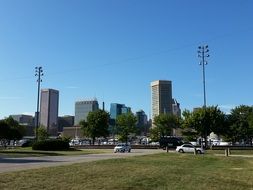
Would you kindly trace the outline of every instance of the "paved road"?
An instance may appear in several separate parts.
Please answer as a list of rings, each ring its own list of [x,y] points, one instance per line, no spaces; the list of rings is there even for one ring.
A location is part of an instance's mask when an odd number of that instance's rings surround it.
[[[165,152],[164,150],[156,149],[136,149],[129,153],[116,153],[94,154],[83,155],[67,156],[51,156],[35,157],[13,158],[1,158],[0,156],[0,173],[23,170],[39,168],[43,167],[47,167],[63,165],[74,164],[73,163],[88,162],[100,160],[121,158],[134,156],[138,156],[152,154],[163,152]]]

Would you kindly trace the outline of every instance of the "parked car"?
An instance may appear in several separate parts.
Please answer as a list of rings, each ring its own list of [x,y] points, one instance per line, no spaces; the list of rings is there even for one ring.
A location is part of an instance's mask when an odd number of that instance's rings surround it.
[[[213,139],[215,140],[211,140],[211,144],[212,146],[216,146],[220,145],[220,140],[219,140]]]
[[[196,153],[200,154],[204,154],[205,150],[204,152],[204,149],[196,147],[190,144],[184,144],[180,146],[177,146],[176,151],[182,153],[193,153],[194,151],[194,149],[196,149]]]
[[[81,140],[77,138],[75,139],[71,139],[69,143],[70,146],[74,146],[81,145]]]
[[[131,146],[127,143],[121,143],[117,144],[114,148],[114,153],[121,152],[131,152]]]

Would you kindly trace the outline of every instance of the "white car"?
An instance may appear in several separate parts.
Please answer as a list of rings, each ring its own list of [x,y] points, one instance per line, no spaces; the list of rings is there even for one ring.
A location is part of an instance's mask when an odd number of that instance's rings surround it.
[[[180,146],[177,146],[176,151],[182,153],[194,153],[194,149],[196,149],[196,153],[200,154],[204,154],[205,150],[204,152],[204,149],[196,147],[190,144],[184,144]]]
[[[128,144],[124,143],[120,143],[116,145],[114,149],[114,153],[121,152],[131,152],[131,146]]]

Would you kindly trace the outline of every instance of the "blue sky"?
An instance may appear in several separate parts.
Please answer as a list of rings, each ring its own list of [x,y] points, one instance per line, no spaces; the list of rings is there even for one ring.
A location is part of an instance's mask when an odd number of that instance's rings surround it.
[[[253,91],[252,87],[253,77],[253,50],[253,1],[249,0],[205,0],[105,0],[35,0],[0,0],[0,119],[13,114],[34,113],[36,109],[37,93],[37,86],[35,74],[35,66],[43,66],[44,73],[42,88],[53,88],[60,91],[59,115],[74,114],[74,104],[76,100],[97,98],[101,107],[103,100],[108,111],[111,103],[124,103],[135,111],[142,109],[149,115],[151,108],[150,82],[157,79],[171,80],[173,87],[173,97],[177,99],[183,110],[203,106],[202,67],[198,65],[197,46],[209,44],[210,56],[206,70],[206,81],[207,105],[217,105],[227,112],[232,108],[241,104],[252,105]]]

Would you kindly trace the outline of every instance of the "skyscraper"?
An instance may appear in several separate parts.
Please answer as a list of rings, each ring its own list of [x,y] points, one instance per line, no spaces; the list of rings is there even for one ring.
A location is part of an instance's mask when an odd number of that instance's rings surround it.
[[[153,121],[154,117],[162,113],[171,113],[172,115],[172,82],[167,80],[159,80],[151,82],[151,87],[152,111],[152,119]]]
[[[58,131],[61,132],[62,132],[64,127],[73,127],[74,125],[74,116],[66,115],[64,116],[58,117]]]
[[[126,107],[124,104],[112,103],[111,102],[110,109],[110,118],[116,120],[117,116],[123,114],[129,113],[131,112],[131,108],[130,107]]]
[[[83,120],[87,120],[88,113],[94,111],[95,111],[99,109],[99,105],[97,100],[95,98],[94,100],[90,100],[76,101],[75,104],[75,119],[74,123],[75,125],[79,125],[80,121]]]
[[[59,91],[52,89],[42,89],[41,91],[41,95],[40,114],[40,125],[43,125],[47,130],[47,131],[49,134],[50,135],[56,136],[58,131],[57,128],[58,122],[58,116],[59,98]]]
[[[114,137],[115,133],[116,120],[117,116],[118,116],[122,114],[130,113],[131,112],[131,108],[130,107],[126,107],[125,104],[113,103],[111,103],[110,106],[110,118],[109,125],[110,123],[109,129],[110,135],[111,133]]]
[[[137,120],[136,126],[138,130],[140,133],[140,135],[146,135],[149,127],[148,120],[147,116],[143,110],[140,110],[136,112],[136,116]]]
[[[181,114],[180,103],[178,103],[176,99],[172,99],[172,109],[173,115],[175,115],[179,117],[181,117]]]

